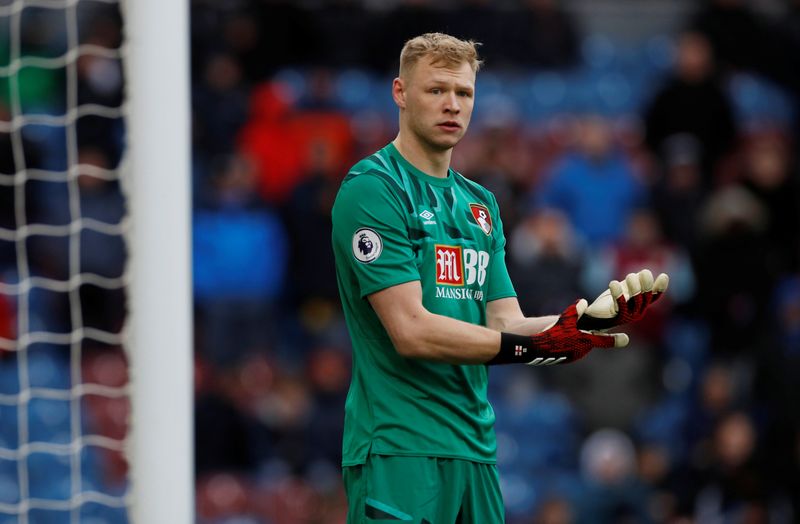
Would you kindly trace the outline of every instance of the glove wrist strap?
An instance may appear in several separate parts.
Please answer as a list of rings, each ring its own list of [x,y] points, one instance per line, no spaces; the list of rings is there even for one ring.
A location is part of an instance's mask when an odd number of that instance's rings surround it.
[[[518,363],[526,364],[530,362],[534,359],[533,348],[534,343],[532,337],[528,336],[502,332],[501,337],[500,350],[493,358],[486,362],[486,365],[496,365]]]

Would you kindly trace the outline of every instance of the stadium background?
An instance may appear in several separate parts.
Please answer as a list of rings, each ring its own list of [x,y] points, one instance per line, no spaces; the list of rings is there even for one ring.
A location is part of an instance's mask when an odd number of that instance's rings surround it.
[[[330,205],[347,166],[391,140],[396,130],[396,111],[388,91],[405,38],[436,29],[482,42],[486,68],[478,75],[477,107],[468,136],[456,149],[453,167],[496,192],[509,239],[508,262],[524,310],[530,315],[554,313],[578,296],[593,297],[612,279],[643,266],[672,275],[669,295],[633,332],[631,350],[594,353],[578,364],[557,369],[493,368],[490,394],[497,414],[498,456],[509,522],[674,522],[683,517],[706,522],[793,522],[800,513],[800,223],[797,149],[800,82],[800,2],[614,0],[557,2],[549,0],[463,1],[194,1],[191,5],[197,512],[201,523],[338,523],[345,511],[339,468],[343,403],[350,375],[348,339],[338,302],[330,243]],[[124,150],[124,125],[120,119],[87,118],[78,125],[79,162],[100,168],[116,166]],[[80,103],[120,104],[125,82],[116,60],[85,56],[78,61]],[[122,39],[122,23],[114,7],[82,1],[81,41],[115,49]],[[79,177],[83,216],[115,221],[126,212],[118,183]],[[89,288],[80,297],[87,324],[114,331],[124,322],[124,292]],[[55,71],[20,77],[24,109],[63,112],[63,78]],[[120,238],[88,234],[80,246],[83,263],[99,275],[119,276],[126,252]],[[64,31],[50,11],[30,12],[21,34],[23,55],[64,48]],[[86,349],[83,375],[111,385],[126,381],[124,360],[118,348],[92,343]],[[27,167],[65,169],[64,138],[41,130],[25,134]],[[127,403],[101,397],[87,404],[87,423],[101,434],[124,435]],[[58,224],[68,212],[64,195],[46,184],[29,185],[30,219]],[[90,457],[95,483],[124,491],[125,463],[117,452]],[[68,304],[44,293],[31,298],[38,322],[52,329],[69,322]],[[33,369],[55,379],[69,374],[69,361],[51,348],[32,348]],[[32,245],[32,263],[46,274],[61,275],[64,246]],[[47,462],[32,465],[32,492],[47,493],[55,473]],[[14,303],[0,293],[0,337],[14,338]],[[32,434],[55,434],[63,420],[46,411],[32,416]],[[14,227],[14,194],[0,184],[0,227]],[[0,133],[0,173],[15,173],[9,133]],[[0,356],[3,389],[15,380],[14,354]],[[13,273],[15,260],[10,243],[2,244],[0,274]],[[8,85],[0,86],[0,117],[9,121]],[[0,428],[0,438],[14,439],[14,416]],[[0,484],[10,489],[14,476],[0,469]]]

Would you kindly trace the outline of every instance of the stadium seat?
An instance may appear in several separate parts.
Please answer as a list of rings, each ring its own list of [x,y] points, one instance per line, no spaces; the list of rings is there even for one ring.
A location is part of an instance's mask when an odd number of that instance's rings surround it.
[[[29,348],[28,359],[28,378],[31,387],[38,388],[70,389],[70,372],[69,363],[67,359],[68,351],[64,348],[53,346],[36,345]],[[61,354],[57,354],[60,349]]]
[[[29,494],[31,498],[37,498],[53,500],[68,500],[71,496],[72,491],[71,460],[68,455],[56,455],[51,453],[35,452],[28,456],[27,461],[29,485]]]
[[[16,461],[12,461],[0,460],[0,504],[15,504],[19,502],[19,494],[18,477],[16,469]],[[7,465],[12,465],[13,469],[8,468]]]
[[[29,437],[31,442],[46,442],[58,444],[66,444],[70,442],[71,438],[70,401],[35,398],[30,401],[28,408],[29,426]]]
[[[18,426],[18,413],[17,406],[11,406],[0,403],[0,447],[8,449],[16,449],[19,437]]]

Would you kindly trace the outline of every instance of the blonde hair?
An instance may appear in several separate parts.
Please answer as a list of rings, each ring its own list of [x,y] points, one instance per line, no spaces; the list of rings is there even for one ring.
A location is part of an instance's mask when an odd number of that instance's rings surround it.
[[[400,58],[399,76],[405,78],[422,57],[432,57],[432,64],[443,64],[447,66],[457,66],[465,62],[469,64],[473,71],[477,73],[483,62],[478,58],[477,47],[482,44],[469,40],[462,40],[447,34],[438,33],[426,33],[408,40],[401,51]]]

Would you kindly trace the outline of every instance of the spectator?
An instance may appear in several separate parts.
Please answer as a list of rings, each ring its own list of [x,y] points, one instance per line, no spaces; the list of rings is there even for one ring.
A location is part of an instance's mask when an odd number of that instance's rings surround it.
[[[702,172],[708,177],[703,180],[705,187],[710,187],[717,163],[729,150],[736,135],[736,126],[730,102],[718,78],[712,50],[706,38],[702,34],[689,32],[679,38],[674,72],[664,85],[655,95],[645,113],[646,141],[652,152],[663,160],[667,141],[677,135],[688,135],[695,138],[697,144],[702,146],[700,153]]]
[[[766,234],[776,256],[776,273],[788,272],[797,265],[800,254],[800,189],[800,179],[793,163],[791,146],[786,137],[777,132],[765,131],[752,135],[746,143],[744,148],[740,174],[742,186],[754,196],[767,212],[768,218]]]
[[[378,32],[374,37],[370,37],[370,41],[374,44],[368,50],[370,68],[379,73],[395,72],[399,64],[399,54],[396,50],[401,49],[406,41],[414,36],[428,32],[440,31],[446,22],[446,17],[433,0],[401,0],[398,4],[380,17],[372,30]],[[386,58],[396,56],[392,61]]]
[[[194,412],[195,458],[194,463],[196,476],[201,477],[218,472],[229,471],[246,472],[255,470],[257,466],[254,460],[253,451],[256,447],[249,437],[250,432],[248,426],[252,424],[245,413],[238,409],[220,386],[222,382],[215,368],[201,358],[196,358],[194,368],[195,405]]]
[[[525,136],[525,130],[521,124],[505,117],[500,109],[495,115],[496,120],[488,123],[471,145],[466,137],[464,149],[467,153],[464,158],[457,159],[469,170],[466,176],[484,186],[492,192],[503,210],[503,226],[510,236],[521,219],[524,209],[522,198],[529,187],[530,172],[529,151],[530,146]]]
[[[228,154],[234,149],[236,135],[247,120],[248,100],[248,93],[244,84],[243,74],[241,66],[234,56],[229,54],[213,54],[203,68],[203,82],[194,87],[192,101],[194,118],[194,146],[211,158],[217,155]]]
[[[649,268],[654,274],[667,273],[670,277],[670,292],[664,301],[649,310],[647,316],[638,323],[632,330],[637,336],[637,340],[656,346],[660,345],[663,329],[675,303],[685,303],[693,297],[695,289],[694,275],[690,257],[686,251],[679,246],[670,244],[663,239],[660,226],[653,212],[645,208],[633,211],[626,227],[625,236],[617,243],[609,246],[595,256],[588,257],[587,277],[590,294],[604,290],[611,279],[618,279],[627,274],[636,272],[641,268]]]
[[[245,524],[256,524],[260,523],[250,513],[250,505],[251,491],[244,477],[225,472],[220,472],[201,479],[197,484],[196,491],[198,524],[216,524],[228,522],[235,522]]]
[[[320,6],[314,19],[321,44],[317,59],[318,64],[326,67],[342,69],[364,67],[367,63],[370,49],[375,45],[380,43],[380,32],[375,29],[378,19],[375,13],[364,9],[359,0],[333,0]]]
[[[704,172],[701,156],[702,146],[695,137],[687,134],[679,134],[666,140],[663,149],[664,156],[659,176],[651,189],[651,197],[653,208],[664,228],[664,233],[668,240],[687,249],[692,253],[697,246],[699,218],[701,210],[708,193],[705,182],[711,177]]]
[[[123,74],[121,60],[89,53],[81,53],[76,60],[77,78],[77,103],[81,105],[94,104],[104,107],[119,108],[123,101]],[[100,148],[104,150],[111,165],[117,165],[122,155],[124,130],[122,118],[109,118],[89,114],[81,117],[76,124],[79,147]],[[81,26],[81,45],[96,46],[110,51],[119,49],[121,45],[121,20],[118,13],[111,9],[102,8],[96,11]]]
[[[446,22],[442,29],[460,38],[473,40],[481,43],[481,54],[488,67],[501,67],[508,64],[509,57],[506,52],[505,41],[505,32],[508,26],[502,22],[508,22],[501,18],[502,14],[495,3],[490,0],[466,0],[458,4],[454,10],[446,15]]]
[[[516,8],[506,13],[507,23],[503,25],[504,44],[502,48],[507,61],[520,68],[548,68],[552,69],[565,68],[576,65],[579,54],[579,35],[576,25],[569,12],[564,9],[561,2],[554,0],[519,0]]]
[[[614,137],[608,121],[600,116],[582,116],[575,128],[575,148],[564,155],[555,165],[549,175],[534,192],[533,201],[537,207],[549,207],[558,209],[565,213],[578,233],[593,247],[607,245],[621,239],[628,220],[633,211],[644,204],[644,190],[629,160],[614,143]]]
[[[284,226],[275,213],[261,202],[255,189],[256,179],[251,164],[243,157],[230,157],[215,179],[217,193],[214,208],[195,211],[193,244],[194,260],[194,288],[206,345],[201,349],[213,365],[231,365],[248,352],[262,350],[274,342],[272,328],[278,311],[275,306],[285,279],[288,246]]]
[[[756,451],[758,435],[752,419],[746,412],[734,412],[722,419],[715,429],[708,464],[696,463],[697,470],[693,476],[697,484],[693,504],[694,518],[700,522],[719,520],[750,522],[768,522],[770,497],[766,482],[769,477],[761,467]]]
[[[647,442],[639,445],[637,461],[638,476],[647,487],[649,494],[647,506],[652,518],[657,522],[673,522],[678,520],[678,502],[675,493],[679,481],[675,473],[676,463],[675,458],[665,446],[654,442]]]
[[[540,506],[533,518],[533,524],[569,524],[574,522],[574,511],[567,498],[553,496],[544,501]]]
[[[268,0],[254,4],[256,9],[252,12],[244,12],[226,27],[225,35],[228,47],[236,53],[244,66],[246,78],[253,82],[262,81],[284,67],[293,67],[309,65],[320,52],[321,47],[318,35],[314,32],[313,13],[302,4],[289,0]],[[248,38],[241,40],[246,33]]]
[[[688,423],[685,428],[685,433],[681,436],[689,448],[688,453],[690,459],[706,456],[712,452],[713,442],[713,431],[723,418],[742,405],[744,387],[735,373],[733,365],[723,361],[716,361],[709,366],[703,374],[696,400],[689,407]]]
[[[315,349],[308,359],[308,376],[314,398],[314,411],[310,419],[310,436],[309,453],[312,459],[322,461],[332,470],[337,470],[342,457],[342,431],[344,422],[340,407],[345,403],[349,384],[351,364],[349,354],[336,347],[322,347]]]
[[[795,273],[780,280],[777,284],[770,302],[769,315],[770,319],[761,348],[755,395],[758,399],[760,411],[767,416],[767,420],[762,448],[770,451],[766,456],[773,492],[787,494],[795,516],[800,514],[800,414],[796,408],[800,400],[800,390],[797,386],[797,381],[800,376],[800,275]]]
[[[582,249],[567,218],[560,211],[545,208],[526,218],[513,233],[510,238],[508,263],[509,271],[517,290],[521,307],[524,313],[531,316],[542,315],[546,312],[556,310],[585,294],[580,285],[580,276],[583,270],[584,258]]]
[[[696,255],[695,265],[698,285],[698,303],[701,315],[710,325],[713,352],[731,355],[752,352],[764,327],[766,308],[771,290],[776,278],[776,256],[770,245],[766,232],[767,210],[749,193],[739,186],[730,186],[720,189],[711,195],[703,211],[701,230],[703,237]]]
[[[777,327],[773,332],[776,336],[775,344],[785,356],[800,361],[800,276],[796,273],[782,279],[776,287],[772,304],[774,308],[772,317],[776,319]]]
[[[15,155],[14,144],[11,133],[0,131],[0,177],[6,183],[0,183],[0,229],[16,230],[18,224],[16,194],[16,186],[7,182],[24,168],[32,169],[41,168],[41,156],[36,144],[22,137],[22,150],[21,158]],[[10,241],[0,240],[0,273],[6,268],[16,268],[17,262],[17,256],[14,243]],[[27,192],[25,223],[31,223],[37,215],[36,209],[38,200],[33,197],[32,192]],[[9,108],[0,101],[0,121],[6,122],[11,120],[11,114]]]
[[[91,274],[110,279],[117,279],[123,276],[127,251],[120,226],[126,213],[125,201],[118,181],[108,178],[113,166],[106,150],[94,147],[84,147],[79,150],[77,158],[80,168],[77,180],[77,191],[73,193],[68,183],[46,183],[40,181],[29,183],[37,204],[32,222],[63,227],[72,224],[92,222],[99,223],[100,227],[81,227],[79,239],[67,234],[48,236],[33,236],[29,242],[28,260],[32,274],[66,281],[80,274]],[[83,282],[79,289],[81,300],[83,326],[115,333],[121,331],[125,310],[125,298],[121,282],[115,286],[99,286]],[[40,329],[61,332],[73,329],[68,295],[60,293],[52,293],[43,289],[33,289],[34,303],[41,304],[42,309],[34,316],[42,322]],[[70,255],[72,244],[80,247],[80,258],[77,265]],[[75,216],[74,209],[80,209],[80,216]]]
[[[107,153],[99,149],[84,148],[79,151],[78,160],[83,169],[78,176],[81,215],[84,220],[89,219],[113,226],[120,226],[127,211],[125,201],[118,181],[110,181],[98,176],[112,167]],[[125,269],[127,251],[122,231],[116,234],[101,233],[87,228],[83,230],[80,240],[81,256],[80,271],[112,279],[122,278]],[[85,283],[80,289],[82,313],[84,326],[91,327],[114,333],[121,332],[124,323],[126,307],[126,299],[122,281],[113,286],[103,287]],[[74,272],[77,268],[70,268],[70,272]]]
[[[293,244],[290,256],[289,271],[292,283],[292,300],[301,307],[307,306],[311,300],[323,300],[332,303],[338,302],[333,256],[329,241],[332,231],[331,210],[341,176],[332,151],[333,145],[323,140],[315,143],[310,150],[309,171],[293,191],[286,205],[287,228],[291,238],[302,239]]]
[[[295,112],[291,93],[285,85],[268,82],[254,88],[251,94],[249,119],[237,138],[240,153],[253,160],[258,178],[258,190],[266,201],[274,203],[281,203],[291,191],[302,173],[303,159],[303,149],[291,132],[287,132]]]
[[[21,111],[26,114],[35,113],[54,114],[64,109],[64,75],[55,67],[28,67],[22,69],[16,74],[5,73],[0,79],[0,104],[11,108],[11,90],[14,85],[18,94]],[[28,56],[50,56],[61,53],[66,46],[63,13],[53,9],[34,9],[26,13],[25,23],[19,22],[18,46],[21,52]],[[12,42],[8,32],[4,31],[3,40],[0,44],[0,64],[6,68],[10,65]]]
[[[254,160],[263,199],[274,204],[282,205],[303,177],[314,170],[317,166],[310,167],[308,160],[317,154],[314,150],[320,142],[324,142],[332,163],[340,169],[351,160],[350,156],[354,143],[349,119],[332,105],[333,96],[329,71],[317,70],[314,74],[313,88],[302,109],[297,108],[291,94],[285,85],[266,83],[256,88],[251,99],[251,114],[238,139],[241,152]]]
[[[581,452],[581,466],[586,486],[586,491],[579,500],[577,522],[581,524],[632,521],[643,523],[654,522],[647,506],[648,488],[636,475],[636,458],[633,444],[626,435],[616,430],[604,429],[594,433],[584,442]]]
[[[772,79],[795,92],[800,88],[800,45],[797,1],[790,2],[787,15],[777,20],[770,20],[755,13],[745,0],[710,0],[697,14],[692,24],[693,28],[707,37],[720,61],[729,68],[737,70],[749,70]]]

